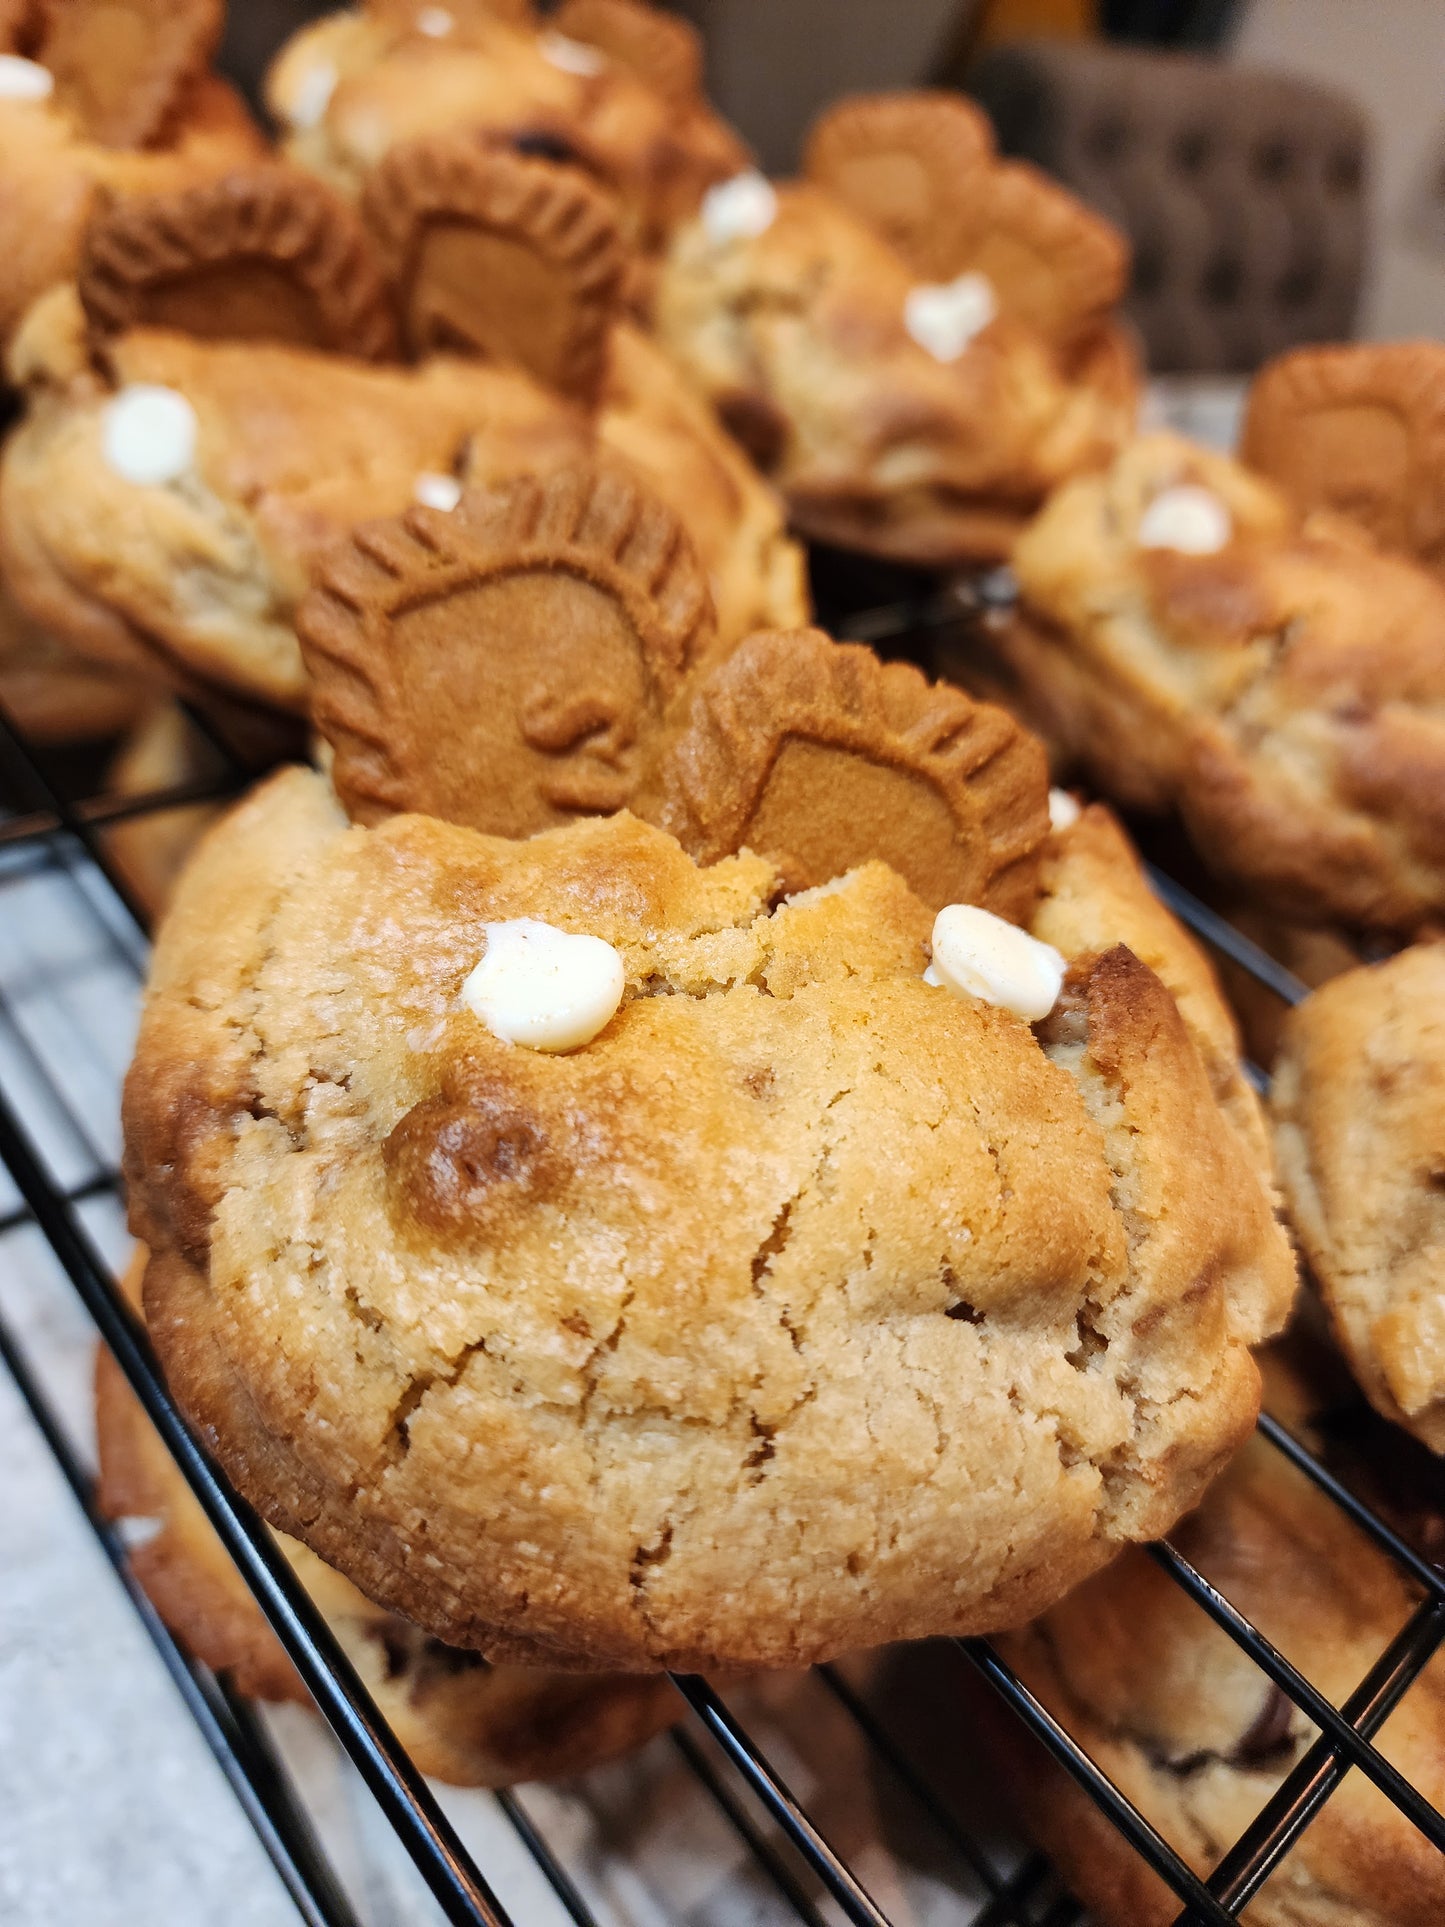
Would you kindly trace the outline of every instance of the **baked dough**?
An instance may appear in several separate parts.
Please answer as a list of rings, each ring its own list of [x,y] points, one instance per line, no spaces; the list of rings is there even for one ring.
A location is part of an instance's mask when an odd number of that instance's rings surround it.
[[[1295,1228],[1357,1378],[1376,1409],[1407,1427],[1435,1451],[1445,1451],[1445,942],[1414,945],[1382,963],[1348,971],[1313,993],[1286,1018],[1271,1099],[1280,1171]]]
[[[151,1247],[145,1312],[174,1391],[250,1499],[369,1593],[441,1637],[504,1658],[616,1670],[797,1665],[882,1640],[1013,1624],[1042,1609],[1130,1540],[1165,1531],[1249,1430],[1258,1390],[1248,1345],[1279,1324],[1293,1289],[1289,1256],[1165,987],[1123,947],[1077,961],[1058,1010],[1037,1035],[1013,1015],[923,983],[930,912],[881,864],[774,908],[773,867],[749,854],[700,871],[668,837],[623,814],[508,843],[415,815],[349,829],[320,778],[294,770],[274,778],[212,833],[188,871],[161,936],[124,1109],[133,1226]],[[487,922],[519,915],[604,938],[622,955],[627,989],[619,1013],[585,1049],[550,1057],[499,1042],[459,1001]]]
[[[1229,459],[1160,433],[1132,443],[1107,471],[1066,483],[1018,542],[1012,559],[1022,598],[1019,612],[990,638],[1022,698],[1020,709],[1065,761],[1079,761],[1102,792],[1140,810],[1177,809],[1208,864],[1286,917],[1412,929],[1445,905],[1445,588],[1423,569],[1377,550],[1363,533],[1338,518],[1302,519],[1278,490]],[[1155,505],[1183,495],[1190,518],[1208,506],[1225,540],[1206,553],[1143,544]],[[1179,539],[1211,534],[1200,522]]]

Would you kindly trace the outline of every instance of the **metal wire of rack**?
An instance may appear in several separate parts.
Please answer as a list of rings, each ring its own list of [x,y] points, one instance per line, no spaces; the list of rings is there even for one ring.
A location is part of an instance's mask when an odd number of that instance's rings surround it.
[[[82,1182],[63,1184],[47,1162],[14,1092],[0,1087],[0,1155],[21,1200],[0,1222],[0,1235],[37,1225],[274,1629],[278,1639],[435,1899],[442,1918],[461,1927],[508,1927],[509,1915],[384,1720],[263,1524],[198,1445],[169,1397],[150,1346],[79,1215],[86,1201],[119,1193],[120,1177],[97,1150]],[[1181,1901],[1176,1927],[1220,1926],[1236,1919],[1351,1770],[1365,1774],[1435,1847],[1445,1851],[1445,1821],[1371,1744],[1374,1735],[1445,1638],[1445,1579],[1274,1419],[1262,1417],[1260,1432],[1386,1552],[1421,1593],[1421,1604],[1356,1689],[1337,1708],[1169,1544],[1151,1549],[1159,1564],[1317,1728],[1318,1737],[1207,1878],[1198,1877],[985,1640],[951,1641]],[[358,1917],[287,1771],[249,1705],[178,1647],[131,1576],[123,1537],[97,1508],[93,1481],[0,1306],[0,1354],[66,1481],[304,1921],[316,1927],[358,1927]],[[775,1763],[721,1693],[699,1677],[674,1680],[693,1717],[671,1737],[677,1757],[745,1851],[786,1920],[888,1927],[887,1917],[854,1871],[814,1824]],[[101,939],[137,978],[144,972],[144,916],[106,848],[105,829],[121,820],[237,793],[251,773],[233,758],[217,778],[122,800],[99,794],[70,801],[34,751],[0,712],[0,888],[39,869],[61,877]],[[1071,1927],[1082,1915],[1037,1855],[1009,1868],[939,1789],[885,1717],[833,1666],[816,1676],[859,1735],[871,1762],[913,1803],[983,1898],[971,1927]],[[1152,878],[1168,906],[1203,939],[1288,1002],[1305,989],[1264,952],[1169,877]],[[519,1794],[498,1796],[508,1822],[575,1927],[601,1927],[594,1906]],[[855,617],[850,632],[876,642],[959,619],[957,597]],[[47,1099],[83,1144],[95,1141],[18,1024],[0,984],[0,1027],[18,1042]]]

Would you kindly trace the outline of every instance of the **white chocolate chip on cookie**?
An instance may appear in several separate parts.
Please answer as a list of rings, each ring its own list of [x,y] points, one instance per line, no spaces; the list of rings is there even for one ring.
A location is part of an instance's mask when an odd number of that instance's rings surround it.
[[[154,487],[175,481],[193,466],[199,424],[188,398],[174,389],[154,384],[134,384],[122,389],[106,407],[102,427],[102,452],[107,465],[125,481]]]
[[[1056,832],[1068,829],[1077,822],[1082,812],[1080,804],[1069,792],[1053,786],[1048,792],[1048,810],[1051,829]]]
[[[419,504],[439,511],[448,512],[454,511],[460,502],[463,491],[460,481],[454,476],[439,472],[423,472],[417,476],[413,486],[414,500]]]
[[[10,54],[2,54],[0,58],[0,100],[16,102],[45,100],[51,95],[54,85],[53,74],[39,63]]]
[[[933,962],[924,980],[938,984],[956,996],[974,998],[1010,1010],[1030,1023],[1047,1016],[1056,1003],[1067,966],[1059,951],[991,912],[972,905],[948,905],[937,914],[932,937]]]
[[[905,301],[904,320],[909,335],[939,361],[946,364],[957,360],[977,334],[991,323],[998,313],[997,298],[991,282],[984,274],[969,270],[947,284],[923,284],[911,289]]]
[[[329,62],[320,62],[306,71],[298,83],[285,112],[292,127],[302,131],[308,131],[318,126],[327,112],[339,78],[337,68]]]
[[[598,49],[557,32],[548,32],[542,36],[538,44],[542,56],[550,64],[561,71],[585,78],[601,73],[607,64],[605,57]]]
[[[716,245],[756,237],[767,231],[776,217],[777,201],[775,191],[765,176],[756,170],[747,170],[707,190],[702,202],[701,219],[708,239]]]
[[[1165,489],[1155,496],[1141,518],[1136,538],[1141,548],[1168,548],[1182,553],[1200,555],[1216,553],[1227,545],[1234,531],[1228,506],[1211,490],[1194,484],[1181,484]]]
[[[621,956],[611,944],[595,936],[569,933],[538,919],[524,918],[485,925],[486,953],[462,985],[462,1001],[499,1039],[537,1050],[561,1053],[587,1044],[607,1025],[619,1006],[625,984]]]

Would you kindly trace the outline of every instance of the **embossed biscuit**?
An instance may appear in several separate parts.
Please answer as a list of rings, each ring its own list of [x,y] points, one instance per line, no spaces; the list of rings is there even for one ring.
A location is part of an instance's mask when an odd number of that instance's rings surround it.
[[[503,835],[524,836],[580,814],[612,812],[631,802],[643,773],[644,745],[691,664],[711,643],[714,618],[703,574],[677,519],[617,469],[574,468],[464,494],[455,512],[414,509],[397,520],[367,526],[326,566],[298,612],[297,627],[313,684],[313,719],[334,747],[336,789],[352,816],[371,823],[394,811],[417,810]]]
[[[371,242],[352,208],[324,183],[296,169],[262,165],[170,193],[109,199],[96,209],[87,229],[77,282],[91,328],[108,335],[136,326],[167,327],[197,338],[269,340],[378,359],[395,354],[396,334],[389,296]]]
[[[598,48],[677,109],[684,110],[700,102],[703,91],[703,50],[701,36],[689,21],[640,0],[566,0],[552,17],[554,27],[568,37]]]
[[[1267,363],[1251,383],[1241,441],[1241,458],[1276,481],[1303,509],[1330,508],[1359,521],[1385,547],[1407,551],[1434,569],[1445,569],[1445,344],[1432,341],[1343,344],[1295,349]]]
[[[54,101],[68,110],[88,137],[108,147],[142,147],[159,139],[178,112],[189,88],[201,78],[219,42],[224,20],[224,0],[104,0],[104,4],[87,4],[85,0],[38,0],[38,33],[35,57],[55,75]]]
[[[618,311],[626,263],[610,199],[577,171],[485,146],[464,134],[425,138],[396,145],[368,180],[362,207],[398,289],[407,343],[415,353],[459,349],[518,364],[573,398],[593,402],[603,379],[608,335]]]
[[[1031,324],[1056,343],[1069,347],[1099,324],[1124,295],[1129,276],[1130,254],[1127,240],[1118,229],[1036,168],[1025,162],[1009,161],[992,165],[978,193],[968,198],[968,227],[954,271],[971,270],[986,275],[998,294],[1001,314]]]
[[[495,1786],[575,1774],[636,1747],[677,1718],[682,1708],[668,1681],[657,1676],[565,1675],[539,1668],[492,1667],[478,1653],[445,1645],[368,1599],[300,1542],[282,1533],[279,1546],[392,1727],[421,1771],[454,1784]],[[97,1354],[95,1392],[100,1505],[110,1517],[144,1528],[130,1554],[131,1569],[171,1631],[189,1651],[250,1696],[311,1705],[301,1680],[108,1351]],[[138,1309],[146,1255],[142,1246],[122,1283]]]
[[[1049,830],[1043,749],[1001,710],[977,703],[957,689],[931,685],[909,664],[884,665],[864,646],[836,644],[818,630],[755,634],[702,680],[679,731],[663,751],[658,819],[699,861],[710,862],[745,846],[773,860],[790,890],[824,883],[872,857],[888,861],[931,908],[953,901],[979,904],[1018,921],[1027,916],[1036,894],[1038,852]]]
[[[837,197],[889,241],[921,280],[946,281],[960,272],[977,219],[972,203],[985,191],[985,176],[991,181],[992,134],[986,116],[959,96],[941,91],[917,90],[854,96],[834,104],[813,123],[805,149],[804,170],[808,177]]]

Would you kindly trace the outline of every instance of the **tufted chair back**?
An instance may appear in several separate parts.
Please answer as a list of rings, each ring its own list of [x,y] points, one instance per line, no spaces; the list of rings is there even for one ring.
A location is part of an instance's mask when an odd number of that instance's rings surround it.
[[[1032,40],[989,50],[967,73],[965,84],[994,120],[1002,152],[1036,162],[1124,229],[1133,243],[1135,272],[1127,303],[1156,372],[1243,372],[1293,344],[1352,335],[1364,250],[1368,132],[1362,111],[1348,99],[1324,87],[1191,55],[1106,45]]]

